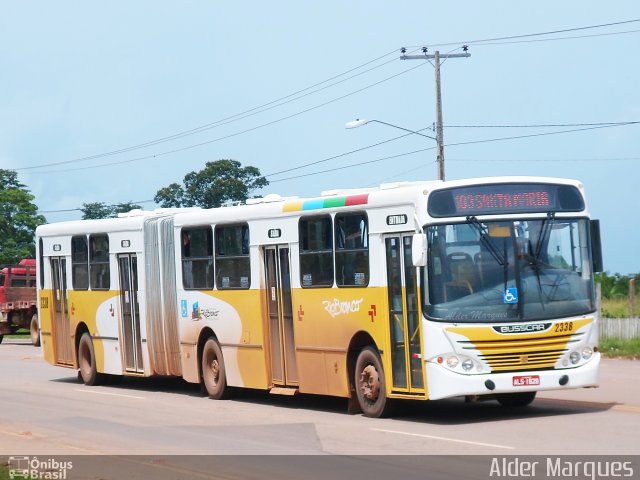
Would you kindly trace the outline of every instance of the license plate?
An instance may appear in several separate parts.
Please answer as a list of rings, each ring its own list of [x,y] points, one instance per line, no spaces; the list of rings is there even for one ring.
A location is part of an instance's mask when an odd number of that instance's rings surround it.
[[[536,386],[540,385],[540,377],[537,375],[533,375],[529,376],[513,376],[513,386]]]

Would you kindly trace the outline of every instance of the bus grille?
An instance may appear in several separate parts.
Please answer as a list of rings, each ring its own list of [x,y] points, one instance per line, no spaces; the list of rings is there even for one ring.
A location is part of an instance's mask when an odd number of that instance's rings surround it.
[[[549,337],[537,337],[521,339],[495,340],[457,341],[463,350],[477,350],[479,358],[485,361],[493,372],[507,372],[512,371],[553,369],[561,356],[568,351],[570,344],[578,342],[583,333]]]

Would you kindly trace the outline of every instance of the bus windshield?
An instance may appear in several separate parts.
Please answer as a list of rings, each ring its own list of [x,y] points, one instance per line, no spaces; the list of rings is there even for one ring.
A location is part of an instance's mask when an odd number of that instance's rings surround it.
[[[546,218],[534,220],[479,221],[474,217],[468,217],[465,222],[429,226],[425,228],[429,247],[428,265],[423,270],[422,309],[429,319],[456,322],[487,322],[539,320],[586,314],[595,311],[595,300],[589,238],[589,224],[587,219],[559,219],[550,214]]]

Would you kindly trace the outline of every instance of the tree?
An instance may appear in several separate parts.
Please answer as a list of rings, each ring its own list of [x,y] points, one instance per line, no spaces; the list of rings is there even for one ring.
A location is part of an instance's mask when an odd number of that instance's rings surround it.
[[[197,206],[205,208],[218,207],[228,202],[246,201],[255,190],[265,187],[270,183],[260,174],[259,168],[253,167],[241,167],[241,163],[234,160],[223,159],[206,163],[205,168],[198,172],[192,171],[185,176],[183,182],[184,186],[173,183],[166,187],[159,190],[153,199],[163,207],[188,207]]]
[[[113,218],[117,217],[118,213],[124,213],[134,209],[140,209],[140,206],[131,202],[126,202],[113,205],[107,205],[103,202],[92,202],[90,203],[83,203],[83,206],[81,210],[83,214],[82,219],[96,219]]]
[[[629,292],[629,282],[630,278],[635,278],[636,288],[640,290],[640,273],[633,276],[629,275],[622,275],[618,273],[611,275],[608,272],[596,273],[596,282],[600,283],[603,298],[610,299],[623,299],[628,298]]]
[[[0,169],[0,263],[16,263],[21,259],[35,256],[35,244],[34,239],[36,227],[47,222],[45,217],[37,214],[37,206],[33,203],[34,197],[25,186],[19,182],[16,171]]]

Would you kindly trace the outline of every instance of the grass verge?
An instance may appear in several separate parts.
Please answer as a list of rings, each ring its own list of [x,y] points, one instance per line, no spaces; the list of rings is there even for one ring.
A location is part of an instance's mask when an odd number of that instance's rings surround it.
[[[602,313],[603,317],[610,318],[629,318],[633,316],[630,311],[629,300],[627,299],[604,299],[603,297],[601,305]],[[634,314],[638,314],[637,310]]]
[[[619,357],[635,359],[640,359],[640,338],[635,338],[627,340],[609,339],[600,340],[600,350],[603,355],[608,358],[619,358]]]
[[[9,468],[7,464],[0,464],[0,480],[10,480],[9,472]]]
[[[28,330],[24,329],[20,329],[14,334],[6,334],[5,333],[4,338],[9,339],[25,339],[30,338],[30,333]],[[2,480],[1,476],[0,480]]]

